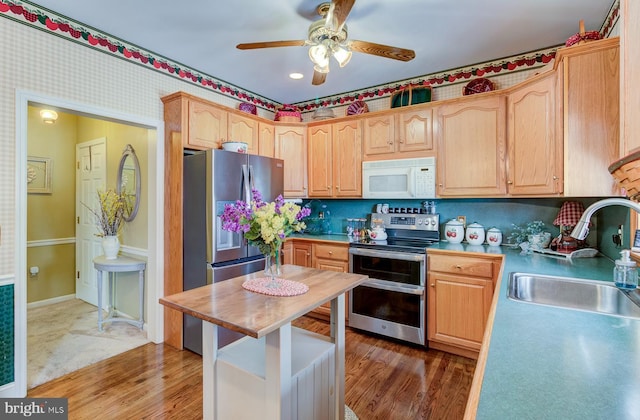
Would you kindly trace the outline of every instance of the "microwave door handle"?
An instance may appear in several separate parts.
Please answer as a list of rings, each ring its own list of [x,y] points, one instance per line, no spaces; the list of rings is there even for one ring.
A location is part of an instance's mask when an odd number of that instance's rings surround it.
[[[242,165],[243,181],[243,186],[244,192],[243,197],[244,195],[244,201],[248,204],[250,204],[252,195],[250,182],[249,175],[249,169],[248,165]]]
[[[416,195],[416,183],[415,181],[416,175],[414,166],[409,168],[408,177],[408,193],[410,197],[415,197]]]

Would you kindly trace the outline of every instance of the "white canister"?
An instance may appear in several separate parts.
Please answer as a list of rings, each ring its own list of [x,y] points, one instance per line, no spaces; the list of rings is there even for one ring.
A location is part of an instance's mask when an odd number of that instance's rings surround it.
[[[465,238],[470,245],[483,245],[485,238],[485,231],[483,226],[476,222],[475,222],[467,226]]]
[[[487,241],[490,246],[500,246],[502,242],[502,232],[498,229],[494,227],[493,227],[488,230],[487,231]]]
[[[451,243],[461,243],[464,238],[464,229],[463,224],[459,221],[455,219],[452,219],[445,224],[445,236],[447,241]]]

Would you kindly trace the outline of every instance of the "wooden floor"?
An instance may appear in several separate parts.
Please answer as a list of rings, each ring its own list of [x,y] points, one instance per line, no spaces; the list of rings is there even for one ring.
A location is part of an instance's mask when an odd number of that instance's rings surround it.
[[[394,342],[346,328],[345,401],[361,420],[378,419],[462,419],[475,367],[475,361],[435,350],[427,350]],[[189,351],[178,351],[166,345],[148,344],[95,364],[30,390],[27,397],[67,397],[69,405],[69,419],[200,419],[202,415],[202,358]],[[292,324],[296,326],[329,335],[328,323],[303,316]]]

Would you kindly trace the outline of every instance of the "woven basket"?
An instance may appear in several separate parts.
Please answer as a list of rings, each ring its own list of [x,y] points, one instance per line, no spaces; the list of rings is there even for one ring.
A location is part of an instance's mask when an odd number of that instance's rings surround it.
[[[632,200],[637,202],[640,201],[640,149],[611,164],[608,169],[609,171],[616,180],[619,186],[625,190],[628,197]]]

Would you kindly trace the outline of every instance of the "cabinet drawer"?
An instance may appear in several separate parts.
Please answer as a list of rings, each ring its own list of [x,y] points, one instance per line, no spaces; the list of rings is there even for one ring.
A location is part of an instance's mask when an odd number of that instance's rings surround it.
[[[333,259],[334,260],[348,261],[348,246],[343,246],[324,244],[313,244],[313,254],[315,258]]]
[[[494,265],[492,260],[479,258],[438,255],[436,256],[430,255],[428,258],[428,270],[442,272],[458,274],[462,274],[480,277],[493,278],[494,274],[493,269]]]

